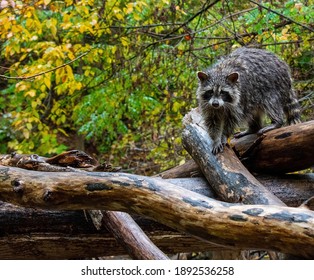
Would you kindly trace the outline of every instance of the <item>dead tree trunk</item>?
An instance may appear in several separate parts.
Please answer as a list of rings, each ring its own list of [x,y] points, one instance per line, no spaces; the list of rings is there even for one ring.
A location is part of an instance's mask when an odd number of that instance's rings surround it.
[[[261,184],[257,180],[242,164],[235,155],[232,150],[227,147],[225,148],[224,152],[217,155],[212,155],[212,142],[205,129],[202,128],[203,122],[197,108],[186,115],[183,122],[184,126],[182,137],[183,145],[195,161],[199,166],[202,172],[219,197],[225,201],[236,202],[241,202],[247,204],[259,204],[284,205],[284,203],[271,193]],[[297,255],[300,253],[296,251],[291,255]]]
[[[225,201],[232,202],[250,204],[263,204],[284,205],[284,203],[266,189],[243,165],[230,148],[226,147],[223,153],[215,155],[211,152],[212,142],[206,131],[201,126],[201,117],[196,109],[190,112],[184,119],[184,125],[185,127],[182,136],[183,145],[193,158],[200,168],[207,180],[214,189],[219,197]]]
[[[168,257],[153,244],[128,213],[95,210],[88,210],[87,212],[90,216],[96,228],[99,230],[104,223],[108,229],[125,248],[128,253],[135,259],[168,259]],[[0,163],[9,166],[18,166],[26,169],[53,172],[59,171],[64,172],[75,171],[80,172],[84,172],[84,170],[74,169],[73,166],[83,168],[107,170],[112,169],[111,166],[103,165],[102,166],[98,165],[97,161],[85,153],[77,150],[72,150],[50,158],[47,158],[36,155],[23,155],[19,154],[5,155],[0,156]]]
[[[268,132],[264,135],[260,136],[254,135],[249,135],[239,139],[232,139],[231,144],[247,168],[253,171],[268,173],[286,173],[306,169],[314,166],[314,120],[300,124],[284,127],[274,130]]]
[[[307,173],[305,174],[282,174],[277,176],[273,175],[257,174],[255,176],[258,181],[269,191],[272,193],[287,205],[291,207],[297,207],[299,206],[314,195],[314,173]],[[160,177],[164,179],[168,179],[176,185],[184,187],[196,192],[198,192],[208,197],[217,198],[214,190],[203,177],[194,177],[197,176],[202,176],[202,172],[193,159],[186,162],[186,163],[163,172],[158,175]]]

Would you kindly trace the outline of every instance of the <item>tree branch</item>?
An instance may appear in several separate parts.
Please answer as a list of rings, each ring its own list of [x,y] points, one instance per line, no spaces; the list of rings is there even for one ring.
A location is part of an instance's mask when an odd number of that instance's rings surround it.
[[[88,50],[90,51],[85,52],[79,56],[72,60],[59,66],[52,69],[35,74],[30,76],[24,77],[17,77],[19,76],[12,77],[4,75],[0,75],[0,78],[7,79],[23,80],[32,79],[39,76],[49,73],[66,66],[85,56],[93,49]]]
[[[268,11],[278,15],[300,26],[301,26],[306,29],[312,32],[314,32],[314,28],[313,30],[312,28],[308,26],[298,22],[287,16],[283,15],[283,14],[276,11],[263,5],[260,3],[253,0],[249,0],[249,2],[253,3],[264,9],[268,10]]]

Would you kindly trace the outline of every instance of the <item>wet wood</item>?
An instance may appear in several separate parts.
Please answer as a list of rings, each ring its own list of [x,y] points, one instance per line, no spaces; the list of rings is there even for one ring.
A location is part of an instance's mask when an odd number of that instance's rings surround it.
[[[117,241],[124,246],[128,252],[130,256],[134,259],[143,260],[165,260],[169,259],[147,236],[143,231],[137,224],[129,214],[121,212],[115,211],[101,211],[103,216],[103,221],[106,226],[110,232],[114,235]]]
[[[72,211],[55,211],[43,210],[19,207],[8,203],[0,202],[0,259],[71,259],[94,258],[104,256],[129,255],[125,248],[116,240],[104,224],[98,229],[95,228],[90,218],[85,215],[82,210]],[[183,252],[196,252],[206,250],[215,250],[223,248],[199,240],[147,219],[135,215],[134,219],[156,245],[161,247],[163,251],[169,254],[173,254]]]
[[[231,144],[233,148],[239,156],[241,160],[249,170],[266,173],[275,173],[273,174],[293,172],[306,169],[314,166],[314,120],[294,125],[284,127],[270,131],[261,136],[254,135],[250,135],[237,139],[232,139]]]
[[[182,232],[193,235],[203,240],[223,245],[234,249],[239,248],[244,249],[257,248],[284,252],[308,258],[314,257],[314,212],[306,209],[269,205],[247,205],[224,203],[187,190],[167,182],[162,182],[158,179],[141,176],[119,173],[106,173],[88,172],[84,173],[70,172],[39,172],[10,167],[0,167],[0,200],[28,207],[56,210],[98,209],[133,213],[148,217],[163,224]]]
[[[255,174],[255,178],[269,191],[272,193],[287,205],[293,207],[297,207],[314,195],[314,173],[307,173],[305,174],[282,174],[277,176],[273,175],[259,174]],[[210,197],[218,197],[214,195],[215,191],[203,177],[187,178],[181,178],[193,174],[201,174],[202,172],[194,160],[190,160],[185,164],[183,164],[174,168],[161,173],[162,178],[169,178],[175,184]]]
[[[224,152],[217,155],[215,155],[211,152],[212,148],[212,141],[205,130],[202,126],[202,120],[197,109],[193,109],[188,115],[186,115],[183,122],[184,128],[182,135],[182,142],[185,148],[196,162],[207,180],[221,200],[235,203],[256,204],[263,204],[284,205],[284,203],[265,188],[244,166],[235,154],[229,147],[225,147]]]
[[[134,258],[145,259],[168,259],[166,255],[153,244],[132,218],[131,216],[126,213],[94,210],[88,210],[87,212],[90,216],[96,228],[100,228],[102,223],[105,223],[108,229]],[[67,172],[71,171],[78,172],[83,172],[85,171],[77,168],[83,168],[91,170],[106,171],[115,171],[115,169],[110,165],[105,164],[99,165],[97,161],[84,152],[76,150],[72,150],[60,154],[50,158],[41,157],[35,154],[31,155],[24,155],[13,153],[10,155],[0,155],[0,164],[7,166],[17,166],[21,168],[40,171],[57,172]],[[101,219],[105,216],[105,220]]]

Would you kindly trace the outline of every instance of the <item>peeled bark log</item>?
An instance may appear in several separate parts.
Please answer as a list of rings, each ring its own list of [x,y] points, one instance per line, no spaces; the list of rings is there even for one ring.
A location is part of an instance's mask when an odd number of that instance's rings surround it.
[[[68,172],[56,172],[52,173],[29,171],[11,167],[0,167],[0,199],[8,202],[35,208],[72,210],[79,209],[98,209],[129,212],[149,217],[170,227],[208,241],[223,245],[227,247],[244,249],[255,248],[279,251],[310,258],[314,257],[314,214],[312,210],[265,205],[245,205],[231,204],[217,201],[154,178],[120,173],[104,173],[88,172],[84,173]]]
[[[238,139],[234,139],[230,142],[234,149],[240,157],[242,161],[249,170],[266,173],[276,173],[274,174],[293,172],[306,169],[314,166],[314,120],[303,123],[284,127],[270,131],[259,137],[255,134],[246,136]]]

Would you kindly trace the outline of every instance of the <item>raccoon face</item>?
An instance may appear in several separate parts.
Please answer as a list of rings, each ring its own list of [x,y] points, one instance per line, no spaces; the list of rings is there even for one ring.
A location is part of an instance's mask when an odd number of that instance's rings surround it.
[[[209,76],[209,75],[202,72],[198,72],[198,77],[200,82],[200,86],[198,91],[199,99],[203,104],[211,107],[212,108],[217,109],[230,106],[235,105],[239,102],[239,93],[233,86],[237,81],[238,77],[238,73],[233,73],[226,77],[226,80],[221,81],[217,81]]]
[[[207,90],[203,92],[202,97],[201,97],[204,102],[208,103],[208,105],[216,109],[217,109],[224,106],[225,103],[231,103],[233,102],[233,98],[231,97],[230,93],[224,90],[219,89],[219,87],[214,88],[216,89],[207,89]]]

